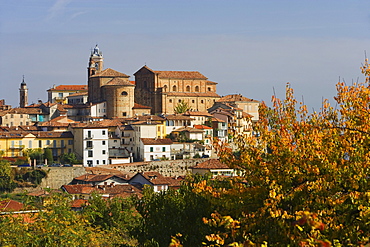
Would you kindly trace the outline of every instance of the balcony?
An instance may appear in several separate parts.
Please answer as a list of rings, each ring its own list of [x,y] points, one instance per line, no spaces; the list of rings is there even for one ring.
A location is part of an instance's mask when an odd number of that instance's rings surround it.
[[[88,135],[84,137],[85,140],[89,140],[94,138],[94,135]]]
[[[25,145],[12,145],[9,149],[17,150],[21,150],[26,147],[25,146]]]
[[[86,149],[90,149],[88,150],[93,149],[93,145],[89,146],[87,146]]]

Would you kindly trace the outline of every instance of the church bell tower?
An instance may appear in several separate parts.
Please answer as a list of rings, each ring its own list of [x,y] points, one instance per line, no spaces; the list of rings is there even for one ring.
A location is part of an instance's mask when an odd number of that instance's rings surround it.
[[[28,104],[28,89],[26,84],[24,80],[24,75],[23,78],[19,91],[20,93],[20,102],[19,106],[22,108],[27,106]]]
[[[103,69],[103,57],[102,53],[99,49],[98,45],[96,45],[94,49],[91,52],[91,53],[88,66],[88,78],[102,71]]]

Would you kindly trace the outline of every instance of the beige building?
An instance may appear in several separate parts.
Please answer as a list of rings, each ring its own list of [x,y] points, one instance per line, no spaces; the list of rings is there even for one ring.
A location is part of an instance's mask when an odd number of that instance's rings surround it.
[[[62,85],[56,86],[54,85],[53,87],[47,90],[48,94],[48,102],[53,103],[58,103],[67,104],[68,102],[68,96],[78,93],[82,93],[87,92],[87,85]]]
[[[129,76],[123,73],[114,70],[110,68],[103,70],[103,57],[102,53],[96,45],[90,56],[88,68],[88,102],[93,103],[97,103],[106,102],[106,118],[129,117],[134,116],[134,90],[135,86],[134,83],[129,80]]]
[[[139,104],[152,107],[152,114],[173,114],[175,108],[179,102],[184,101],[195,111],[205,111],[213,105],[213,103],[221,97],[216,93],[216,87],[217,83],[209,81],[207,77],[196,71],[155,71],[146,66],[144,66],[135,73],[135,102]]]

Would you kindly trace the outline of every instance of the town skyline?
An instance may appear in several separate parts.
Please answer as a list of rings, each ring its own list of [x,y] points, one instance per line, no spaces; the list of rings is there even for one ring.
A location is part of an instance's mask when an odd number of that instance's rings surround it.
[[[332,99],[336,94],[335,85],[340,78],[348,83],[364,80],[359,68],[365,57],[365,50],[369,51],[370,37],[370,11],[365,1],[340,2],[328,1],[319,4],[306,1],[298,3],[291,1],[268,1],[263,3],[255,1],[199,1],[182,2],[160,1],[153,3],[149,1],[130,2],[126,1],[112,1],[101,6],[99,1],[45,1],[32,1],[2,2],[0,40],[3,52],[0,61],[0,86],[7,89],[2,91],[0,97],[13,107],[19,106],[19,89],[24,74],[29,91],[29,103],[36,103],[39,99],[45,102],[47,98],[47,90],[54,85],[71,84],[87,84],[87,67],[90,51],[97,43],[103,52],[105,60],[104,68],[111,68],[131,76],[129,80],[135,80],[133,74],[144,65],[156,70],[198,71],[219,84],[217,92],[221,96],[238,93],[246,97],[269,103],[274,90],[279,98],[283,97],[286,83],[290,81],[298,100],[303,100],[311,108],[318,110],[322,98]]]

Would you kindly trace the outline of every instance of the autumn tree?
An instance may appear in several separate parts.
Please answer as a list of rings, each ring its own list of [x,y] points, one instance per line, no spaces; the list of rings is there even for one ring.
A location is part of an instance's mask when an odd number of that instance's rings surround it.
[[[320,112],[309,113],[305,105],[296,101],[291,86],[287,84],[285,101],[272,97],[272,107],[262,104],[259,111],[260,117],[254,128],[255,136],[238,136],[234,139],[239,151],[237,157],[230,147],[219,145],[217,149],[222,161],[232,166],[244,170],[247,188],[235,188],[248,199],[242,210],[244,216],[235,218],[239,225],[237,230],[244,239],[241,243],[255,243],[261,245],[265,243],[275,246],[331,246],[357,246],[368,244],[370,228],[370,185],[369,181],[370,167],[370,92],[368,81],[370,70],[366,60],[363,70],[367,82],[348,85],[341,82],[337,83],[336,109],[325,100]],[[230,235],[224,236],[222,231],[216,231],[214,235],[209,235],[208,239],[215,242],[220,238],[226,242]],[[208,218],[211,223],[218,220],[221,229],[223,215]]]

